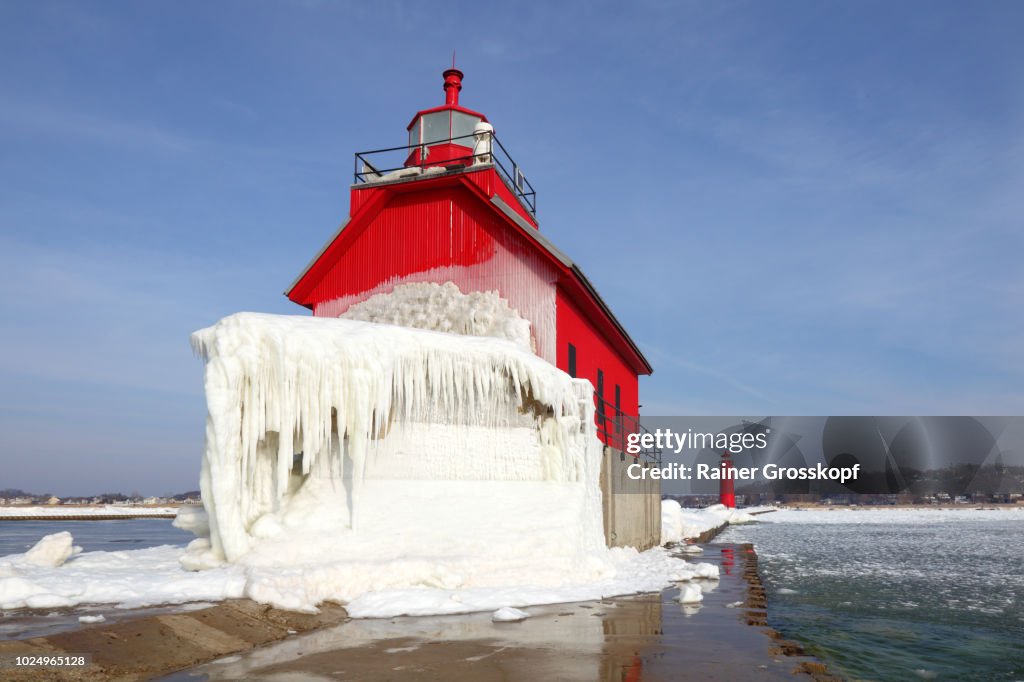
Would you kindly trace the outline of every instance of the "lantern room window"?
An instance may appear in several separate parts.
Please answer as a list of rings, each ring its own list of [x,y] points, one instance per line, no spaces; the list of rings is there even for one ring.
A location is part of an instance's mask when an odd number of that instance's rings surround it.
[[[473,141],[472,136],[476,125],[483,120],[479,117],[452,110],[451,135],[452,138],[460,138],[453,143],[465,146],[472,147]]]
[[[422,142],[429,145],[435,143],[448,140],[450,137],[450,112],[444,111],[425,115],[421,118],[423,133]]]
[[[421,119],[418,118],[409,131],[409,146],[415,146],[421,144]]]
[[[447,142],[453,138],[462,138],[454,140],[453,144],[472,148],[473,144],[472,134],[477,123],[482,121],[481,117],[450,109],[422,115],[416,121],[410,129],[410,135],[409,142],[410,146],[421,145],[432,146],[439,143]]]

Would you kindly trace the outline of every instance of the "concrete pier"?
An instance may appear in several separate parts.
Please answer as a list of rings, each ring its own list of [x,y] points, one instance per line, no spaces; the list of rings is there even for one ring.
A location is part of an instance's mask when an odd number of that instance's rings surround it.
[[[604,446],[600,482],[603,499],[603,515],[606,544],[611,547],[631,546],[643,550],[660,544],[661,530],[661,489],[660,480],[632,480],[627,474],[627,467],[637,461],[632,456],[610,447]]]

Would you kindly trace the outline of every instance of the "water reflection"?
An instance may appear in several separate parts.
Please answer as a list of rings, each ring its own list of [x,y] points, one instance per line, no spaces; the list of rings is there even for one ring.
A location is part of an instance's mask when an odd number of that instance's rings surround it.
[[[722,557],[720,567],[721,572],[727,575],[732,575],[732,570],[735,564],[735,549],[732,547],[722,547],[721,552]]]
[[[734,567],[738,551],[723,545],[728,551],[694,559],[720,564],[721,581],[696,580],[705,599],[699,604],[677,604],[672,600],[680,588],[669,588],[663,592],[591,602],[525,608],[531,617],[519,623],[492,623],[488,613],[457,616],[355,620],[205,665],[167,680],[264,680],[317,679],[348,680],[382,679],[507,680],[534,682],[541,680],[631,682],[688,679],[738,679],[791,680],[792,661],[775,662],[768,653],[769,641],[762,632],[743,623],[740,610],[726,607],[745,597],[746,585]]]

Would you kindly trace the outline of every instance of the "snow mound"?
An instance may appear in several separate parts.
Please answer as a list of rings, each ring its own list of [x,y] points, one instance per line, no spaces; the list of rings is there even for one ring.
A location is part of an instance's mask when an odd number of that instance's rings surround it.
[[[675,600],[682,604],[693,604],[701,602],[703,599],[703,593],[699,586],[692,584],[681,585],[679,593]]]
[[[178,511],[175,518],[172,522],[172,526],[192,533],[200,538],[206,538],[210,536],[209,519],[207,513],[201,506],[182,506]]]
[[[177,604],[195,601],[213,601],[244,597],[245,578],[244,571],[236,567],[214,569],[197,573],[183,570],[179,562],[184,549],[172,546],[162,546],[138,550],[107,552],[101,551],[80,553],[74,560],[57,567],[38,566],[21,561],[22,555],[5,556],[0,565],[8,562],[16,568],[20,575],[0,578],[0,609],[39,608],[56,608],[87,604],[110,604],[125,608],[137,608],[162,604]]]
[[[513,342],[523,350],[533,351],[530,322],[522,317],[495,291],[463,293],[452,281],[442,284],[425,282],[398,285],[389,293],[379,293],[360,303],[353,305],[340,315],[341,318],[409,327],[471,336],[499,338]]]
[[[565,576],[560,584],[546,584],[538,581],[536,574],[511,576],[500,585],[484,586],[464,586],[452,589],[420,586],[369,592],[346,603],[346,610],[352,618],[388,618],[400,616],[448,615],[492,611],[505,607],[521,607],[549,604],[590,601],[622,595],[659,591],[675,582],[695,580],[701,570],[694,565],[673,557],[664,548],[658,547],[642,552],[625,547],[604,549],[604,558],[610,562],[610,569],[601,578],[589,573]],[[520,551],[529,551],[529,537],[516,545]]]
[[[699,563],[694,565],[693,563],[694,577],[698,579],[713,580],[719,580],[720,576],[719,569],[716,565],[708,563]]]
[[[73,555],[81,551],[81,548],[73,545],[73,538],[70,532],[64,531],[44,536],[39,542],[24,554],[24,561],[35,566],[52,567],[60,566]]]
[[[492,622],[520,622],[528,618],[530,614],[522,610],[512,607],[502,607],[492,613],[491,618]]]
[[[244,596],[285,609],[312,611],[323,601],[343,602],[353,618],[465,613],[659,590],[673,581],[697,579],[702,569],[661,551],[642,553],[605,547],[599,482],[602,447],[595,430],[592,385],[567,375],[523,347],[527,330],[498,298],[485,294],[462,295],[454,286],[416,285],[361,307],[369,319],[408,322],[419,296],[436,297],[432,314],[458,321],[471,331],[519,335],[519,342],[485,336],[461,335],[348,319],[236,314],[192,335],[193,347],[206,361],[207,435],[200,483],[210,536],[193,541],[180,558],[182,568],[201,572],[226,571],[242,578]],[[182,515],[178,525],[195,525],[196,520]]]
[[[9,609],[27,606],[31,608],[44,608],[62,606],[66,604],[54,604],[53,601],[60,599],[44,587],[33,582],[20,577],[7,577],[0,580],[0,608]]]
[[[275,598],[260,600],[312,612],[325,594],[342,593],[331,573],[331,565],[309,562],[275,569],[239,562],[199,571],[184,570],[180,563],[186,551],[179,547],[163,546],[141,550],[85,553],[60,568],[28,567],[26,576],[0,578],[0,609],[68,607],[83,604],[109,604],[129,608],[253,597],[253,581],[272,581],[278,592]],[[401,615],[423,616],[485,612],[536,605],[588,601],[643,592],[656,592],[676,582],[693,580],[710,575],[706,568],[671,557],[663,547],[640,552],[628,547],[605,550],[607,574],[595,580],[593,573],[564,576],[562,582],[547,582],[537,573],[499,576],[492,584],[475,584],[438,564],[433,585],[421,582],[388,562],[367,562],[380,579],[377,585],[363,582],[350,589],[356,596],[344,605],[352,618],[388,618]],[[477,556],[469,565],[475,564],[482,572],[493,569]],[[334,560],[332,568],[345,570],[346,562]],[[520,552],[529,542],[516,545]],[[349,559],[348,568],[360,561]],[[385,588],[390,583],[402,587]]]
[[[674,543],[696,537],[709,530],[723,525],[747,523],[755,521],[755,517],[720,504],[697,510],[683,510],[676,500],[662,500],[661,544]]]

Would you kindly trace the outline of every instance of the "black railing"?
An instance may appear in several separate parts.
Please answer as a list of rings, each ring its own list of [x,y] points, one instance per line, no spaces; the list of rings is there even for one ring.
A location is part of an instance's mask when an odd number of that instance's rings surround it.
[[[636,460],[646,464],[660,466],[662,452],[660,448],[652,447],[643,447],[639,438],[634,438],[634,444],[630,443],[630,436],[634,434],[638,436],[649,432],[639,421],[639,417],[625,414],[595,392],[595,421],[598,435],[604,444],[623,453],[623,459],[631,457]],[[631,447],[637,452],[628,452]]]
[[[491,157],[485,162],[493,165],[508,187],[532,214],[536,215],[536,192],[519,167],[496,136],[490,132],[491,150],[489,154],[469,154],[462,156],[446,158],[441,162],[431,164],[428,150],[435,145],[449,143],[473,148],[475,135],[466,135],[438,140],[428,143],[358,152],[354,154],[354,185],[390,179],[387,174],[395,173],[394,179],[401,179],[400,171],[412,168],[442,167],[448,170],[461,170],[472,165],[485,157]],[[415,150],[419,150],[421,162],[406,166],[406,162]]]

